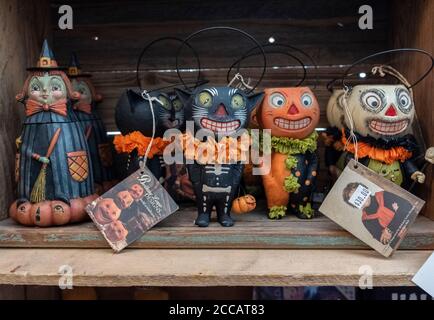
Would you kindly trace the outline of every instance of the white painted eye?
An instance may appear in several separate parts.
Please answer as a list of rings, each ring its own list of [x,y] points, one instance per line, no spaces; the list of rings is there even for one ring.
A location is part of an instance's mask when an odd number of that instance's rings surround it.
[[[404,110],[404,112],[409,110],[412,104],[411,98],[409,93],[406,90],[402,89],[397,92],[397,97],[398,105],[403,112]]]
[[[377,111],[382,105],[382,97],[377,90],[373,90],[363,93],[362,97],[362,101],[365,106],[374,111]]]
[[[313,101],[313,99],[311,95],[307,93],[306,93],[304,94],[303,94],[301,98],[301,102],[304,107],[310,107],[312,105]]]
[[[279,108],[285,105],[286,101],[285,97],[280,93],[274,93],[270,96],[269,100],[270,104],[275,108]]]

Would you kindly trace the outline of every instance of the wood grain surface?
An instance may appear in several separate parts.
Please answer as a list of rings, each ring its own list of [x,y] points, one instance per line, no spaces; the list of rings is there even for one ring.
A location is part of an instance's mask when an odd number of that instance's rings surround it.
[[[134,286],[273,286],[320,286],[335,285],[358,286],[362,273],[369,268],[373,272],[373,286],[410,286],[412,277],[431,254],[431,251],[399,251],[390,259],[386,259],[373,251],[360,250],[356,251],[348,250],[238,250],[232,249],[222,250],[214,249],[156,250],[152,249],[146,250],[127,249],[119,254],[113,254],[110,249],[0,249],[0,284],[29,285],[58,285],[60,279],[59,268],[66,265],[72,267],[73,275],[73,286],[123,287]]]
[[[177,212],[150,230],[129,247],[134,248],[228,248],[238,249],[242,248],[291,249],[368,249],[366,245],[334,223],[325,217],[309,220],[300,220],[293,216],[286,217],[281,220],[270,220],[266,217],[265,210],[258,210],[250,214],[234,216],[237,221],[236,226],[229,228],[223,228],[215,221],[207,228],[199,228],[193,224],[197,212],[192,208],[187,208]],[[18,225],[10,220],[0,221],[0,247],[37,248],[108,248],[109,246],[101,234],[92,223],[50,228],[30,228]],[[434,250],[434,222],[430,221],[424,217],[419,217],[400,246],[400,250]]]

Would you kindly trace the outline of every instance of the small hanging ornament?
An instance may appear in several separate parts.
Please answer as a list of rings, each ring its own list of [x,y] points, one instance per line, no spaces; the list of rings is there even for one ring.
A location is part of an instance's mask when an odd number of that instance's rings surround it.
[[[351,158],[357,158],[359,162],[380,175],[398,185],[408,188],[413,180],[423,184],[426,176],[418,167],[417,160],[422,152],[422,145],[418,143],[412,133],[412,129],[416,116],[412,88],[426,77],[434,66],[434,58],[426,52],[418,49],[396,49],[377,53],[359,60],[349,67],[341,81],[346,91],[342,101],[345,112],[345,122],[348,129],[342,129],[342,142],[345,151],[341,157],[344,164],[348,163]],[[400,82],[397,84],[361,84],[350,88],[345,84],[345,80],[353,67],[374,57],[395,52],[413,52],[420,53],[429,57],[431,61],[431,66],[423,76],[412,85],[396,70],[389,66],[382,65],[373,67],[371,71],[372,75],[391,76]]]
[[[292,50],[297,51],[310,60],[315,67],[315,64],[310,56],[301,50],[288,45],[267,45],[262,46],[269,49],[266,54],[283,54],[297,61],[303,69],[303,77],[294,87],[268,88],[264,90],[265,95],[255,114],[257,122],[261,129],[271,129],[271,171],[262,175],[262,180],[269,210],[268,215],[269,219],[279,219],[285,216],[288,211],[303,219],[309,219],[314,217],[314,212],[310,202],[315,185],[318,168],[318,158],[316,154],[318,135],[315,130],[320,118],[319,104],[313,92],[309,87],[301,86],[306,77],[306,66],[302,60],[287,51]],[[251,49],[230,68],[238,64],[238,70],[242,60],[255,54]]]
[[[252,93],[260,81],[254,86],[250,86],[249,90],[243,90],[237,87],[205,85],[191,90],[174,89],[185,106],[186,110],[186,119],[194,122],[195,132],[189,132],[193,135],[200,130],[208,133],[207,137],[203,137],[197,143],[203,147],[196,148],[194,142],[190,148],[184,148],[185,154],[191,161],[187,163],[188,174],[192,182],[196,198],[198,214],[195,223],[198,227],[205,227],[209,225],[213,208],[216,210],[218,222],[224,227],[230,227],[234,225],[234,221],[231,216],[231,210],[234,199],[238,193],[244,165],[241,159],[230,161],[215,158],[215,146],[225,158],[234,156],[228,155],[227,142],[236,144],[240,141],[232,137],[237,137],[241,130],[247,128],[252,110],[262,101],[263,93]],[[218,26],[202,29],[187,37],[178,51],[176,62],[179,77],[178,56],[182,50],[183,46],[187,45],[191,39],[205,32],[221,30],[240,33],[262,49],[260,45],[252,36],[241,30],[234,28]],[[266,71],[265,54],[262,76]],[[236,153],[244,147],[235,147]]]

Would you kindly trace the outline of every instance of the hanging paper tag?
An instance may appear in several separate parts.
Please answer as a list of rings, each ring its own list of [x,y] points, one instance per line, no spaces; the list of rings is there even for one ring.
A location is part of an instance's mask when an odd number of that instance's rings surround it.
[[[430,257],[416,274],[411,281],[421,288],[434,298],[434,252]]]
[[[409,228],[422,208],[425,202],[392,182],[384,178],[361,164],[351,160],[341,174],[319,209],[319,211],[387,258],[391,256],[405,236]]]
[[[145,167],[140,169],[118,184],[87,206],[86,211],[103,235],[113,249],[118,252],[141,237],[144,233],[159,222],[178,210],[178,206],[148,169]]]

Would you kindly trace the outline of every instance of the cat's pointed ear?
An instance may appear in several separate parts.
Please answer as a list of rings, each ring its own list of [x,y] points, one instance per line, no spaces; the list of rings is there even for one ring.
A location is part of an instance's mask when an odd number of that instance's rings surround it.
[[[250,112],[251,112],[261,103],[263,98],[264,98],[264,92],[258,92],[260,93],[255,93],[250,95],[247,97],[248,101],[248,107]]]
[[[189,105],[189,101],[192,95],[192,93],[183,89],[180,89],[176,88],[174,89],[176,94],[181,101],[184,106],[184,108]]]
[[[130,107],[131,112],[135,113],[134,112],[136,107],[137,106],[143,102],[143,99],[140,94],[135,91],[131,89],[127,89],[126,93],[125,94],[128,100],[128,103]]]

